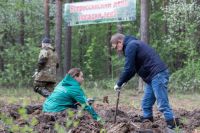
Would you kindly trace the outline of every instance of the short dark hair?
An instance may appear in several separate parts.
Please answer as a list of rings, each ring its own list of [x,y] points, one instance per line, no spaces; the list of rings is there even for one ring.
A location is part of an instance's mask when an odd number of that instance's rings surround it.
[[[80,75],[81,71],[81,69],[79,68],[71,68],[68,72],[68,74],[72,76],[73,77],[78,77]]]

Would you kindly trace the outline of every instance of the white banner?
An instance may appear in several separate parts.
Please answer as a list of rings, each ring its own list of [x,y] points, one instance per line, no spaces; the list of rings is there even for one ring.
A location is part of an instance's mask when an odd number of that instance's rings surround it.
[[[136,0],[100,0],[96,1],[91,1],[81,2],[71,3],[65,4],[64,13],[64,19],[68,26],[82,25],[89,24],[106,23],[113,22],[128,21],[132,21],[136,19]]]

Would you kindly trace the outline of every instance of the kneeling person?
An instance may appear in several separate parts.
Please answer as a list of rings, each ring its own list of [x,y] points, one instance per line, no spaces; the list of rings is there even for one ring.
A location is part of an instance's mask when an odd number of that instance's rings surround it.
[[[78,68],[71,68],[68,73],[65,77],[56,87],[53,92],[45,101],[43,105],[43,112],[60,112],[66,110],[64,109],[72,108],[77,109],[77,103],[79,103],[84,109],[85,110],[89,112],[94,120],[100,121],[101,119],[101,118],[95,111],[92,106],[90,106],[84,93],[81,87],[80,86],[81,84],[84,80],[82,71]]]

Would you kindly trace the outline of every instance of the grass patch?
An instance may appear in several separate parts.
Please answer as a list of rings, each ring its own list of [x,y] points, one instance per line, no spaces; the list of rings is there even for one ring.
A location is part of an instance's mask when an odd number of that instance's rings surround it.
[[[25,104],[36,103],[42,103],[45,99],[41,96],[33,91],[32,88],[18,88],[20,89],[12,88],[8,88],[10,89],[5,88],[1,88],[0,91],[0,100],[9,103],[21,104],[21,103]],[[200,108],[200,102],[196,99],[200,99],[200,94],[194,93],[196,94],[188,94],[172,93],[174,94],[169,94],[169,99],[173,109],[183,108],[187,110],[193,110],[199,108]],[[96,97],[96,103],[101,103],[103,102],[103,98],[104,96],[108,96],[109,104],[114,105],[116,104],[116,100],[117,96],[116,92],[111,88],[107,89],[101,89],[94,87],[96,88],[84,89],[86,95],[90,98]],[[126,87],[121,90],[120,98],[120,102],[119,105],[123,105],[138,108],[140,108],[141,101],[143,93],[137,94],[137,92],[131,89],[127,89]]]
[[[192,94],[187,94],[173,93],[175,94],[171,94],[170,97],[170,102],[172,105],[172,107],[177,109],[178,108],[183,108],[189,110],[193,110],[199,108],[200,108],[200,103],[198,99],[200,99],[200,94],[196,93]]]
[[[40,103],[44,101],[44,98],[40,96],[40,95],[36,93],[30,88],[8,88],[10,89],[5,88],[1,88],[0,91],[0,101],[4,101],[5,103],[12,104],[12,103],[19,104],[27,105],[27,104],[39,102]]]

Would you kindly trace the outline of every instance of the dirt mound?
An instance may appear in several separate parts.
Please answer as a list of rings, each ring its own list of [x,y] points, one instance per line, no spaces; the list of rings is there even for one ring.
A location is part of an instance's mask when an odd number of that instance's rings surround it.
[[[177,115],[178,113],[179,117],[183,123],[182,127],[186,132],[190,132],[194,130],[195,129],[199,129],[194,131],[196,131],[196,133],[199,133],[200,131],[200,109],[196,109],[192,111],[188,111],[181,109],[177,110],[176,113]]]
[[[0,133],[2,132],[7,133],[24,131],[25,132],[33,132],[35,131],[39,133],[53,133],[60,132],[83,133],[97,133],[101,132],[114,133],[168,133],[164,119],[162,118],[162,114],[156,111],[155,112],[154,122],[148,121],[141,123],[140,116],[141,110],[125,107],[119,107],[116,124],[115,122],[114,124],[115,108],[106,104],[104,105],[95,105],[95,110],[100,114],[104,121],[103,123],[98,123],[92,119],[90,115],[84,111],[76,110],[65,111],[60,113],[42,113],[42,105],[30,105],[23,107],[20,105],[1,105],[0,112],[1,112],[0,117]],[[200,128],[200,110],[187,111],[182,109],[174,111],[181,120],[182,125],[180,127],[183,133],[191,133]]]

